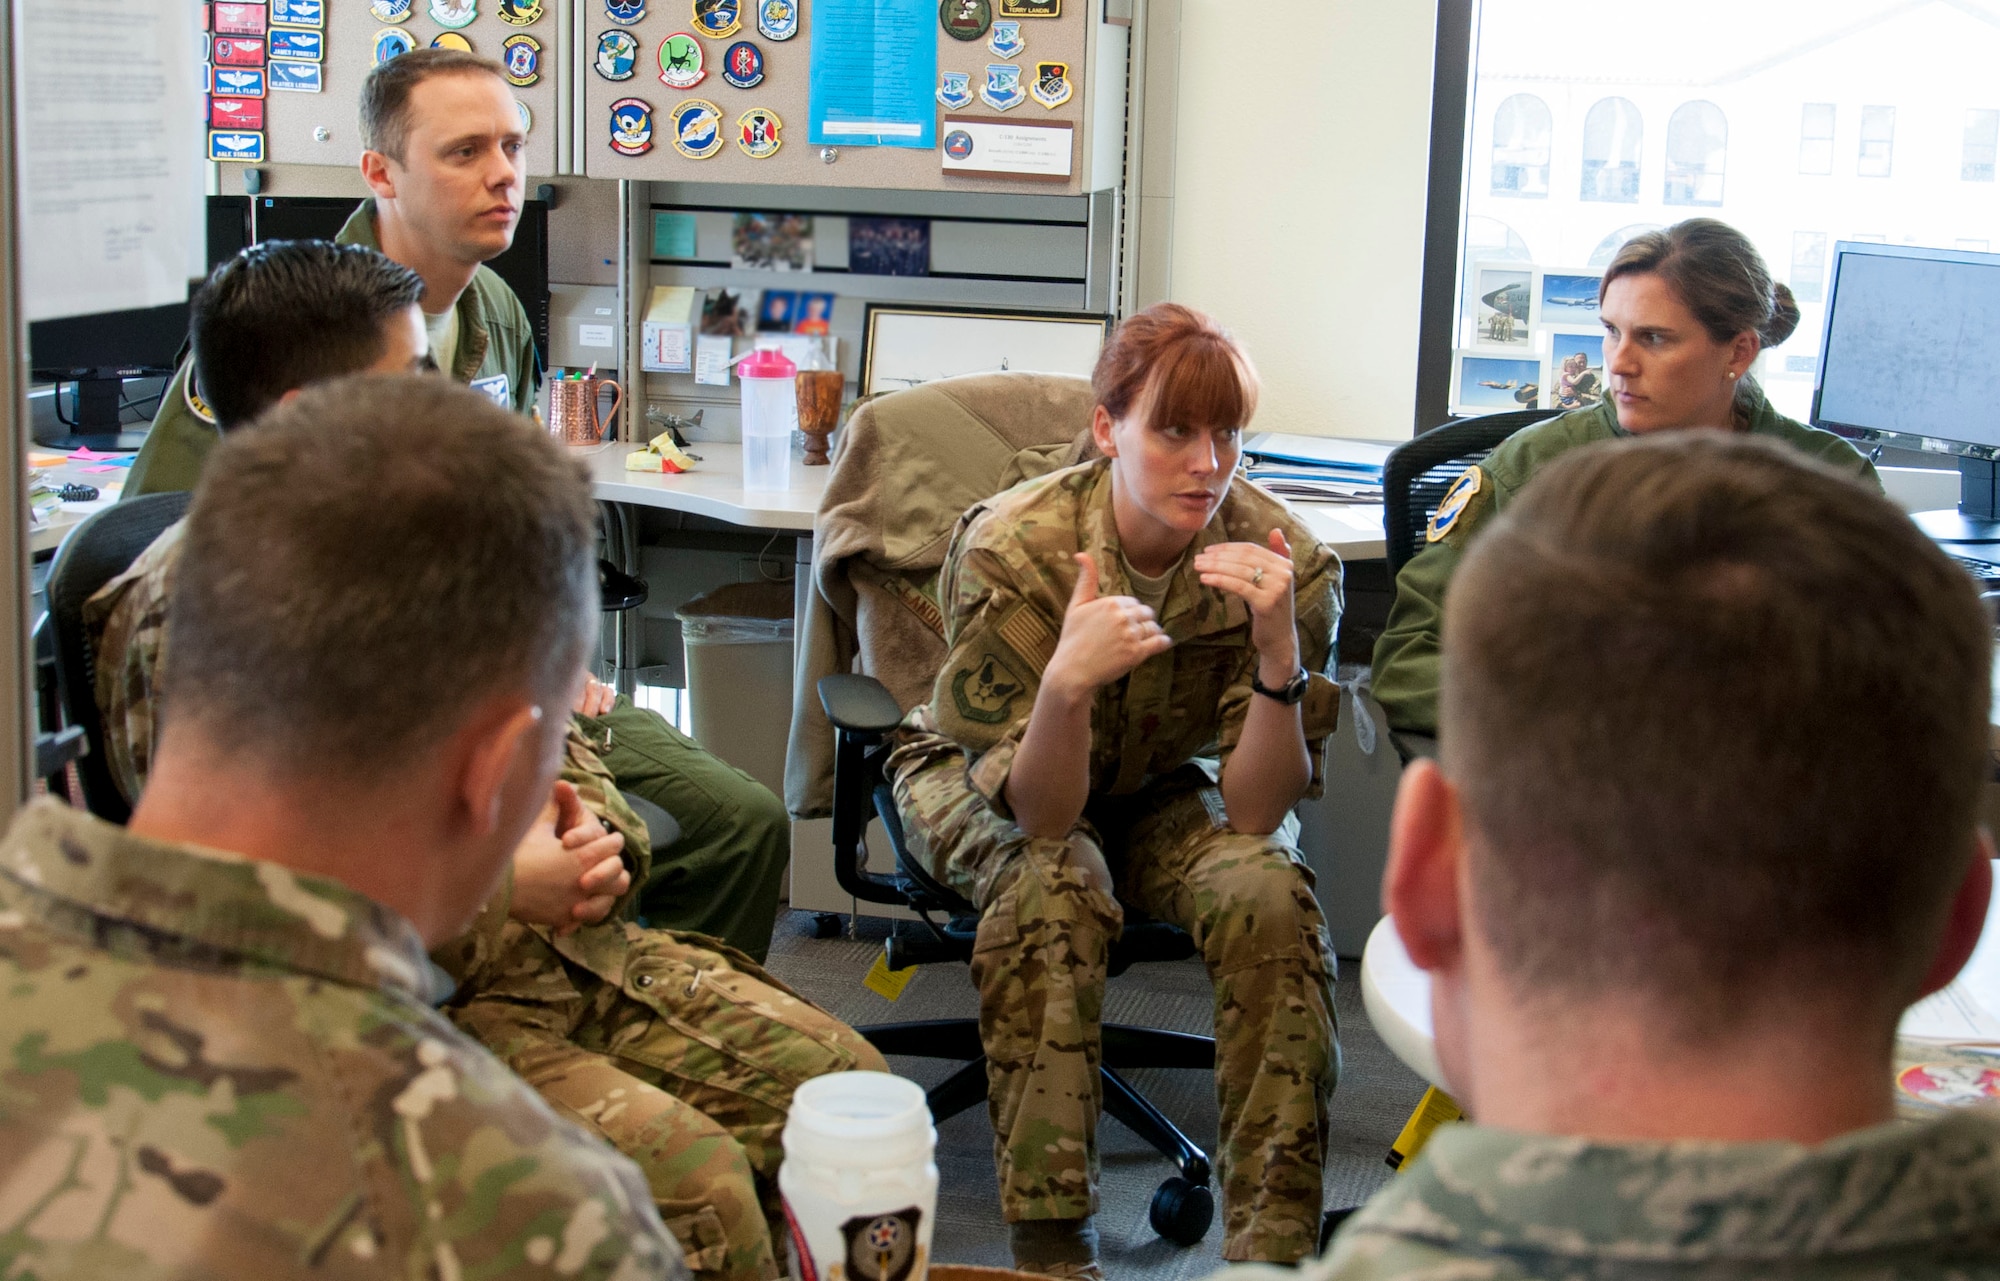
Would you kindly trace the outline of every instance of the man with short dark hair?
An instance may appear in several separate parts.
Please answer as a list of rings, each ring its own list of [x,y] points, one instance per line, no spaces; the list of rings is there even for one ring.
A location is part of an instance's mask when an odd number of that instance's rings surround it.
[[[557,1106],[639,1161],[658,1205],[695,1271],[736,1281],[764,1281],[775,1271],[777,1142],[794,1083],[825,1072],[885,1064],[856,1033],[781,986],[744,957],[705,939],[627,925],[635,885],[646,885],[653,860],[647,833],[585,734],[585,720],[571,716],[556,797],[516,851],[513,878],[496,892],[472,927],[434,949],[433,958],[458,984],[449,1015]],[[193,308],[196,370],[230,414],[221,424],[226,434],[258,429],[233,414],[257,415],[299,393],[271,370],[309,379],[339,372],[340,359],[402,370],[421,355],[425,333],[414,317],[415,274],[365,247],[293,241],[256,247],[218,271]],[[87,603],[108,756],[129,799],[143,799],[159,725],[160,668],[181,660],[168,644],[167,605],[183,551],[176,525]],[[319,325],[336,316],[377,317],[378,345],[322,340]],[[210,356],[233,351],[224,337],[239,330],[260,332],[264,368]],[[198,651],[187,664],[220,663]],[[448,650],[434,659],[457,664],[461,656]],[[313,494],[282,496],[309,505]],[[687,981],[651,982],[685,972]]]
[[[125,830],[45,799],[28,806],[0,845],[0,1143],[6,1156],[7,1252],[15,1268],[48,1278],[146,1275],[263,1278],[311,1272],[367,1277],[685,1276],[676,1245],[651,1208],[638,1170],[565,1121],[437,1012],[426,949],[465,929],[547,797],[561,754],[563,714],[596,631],[595,510],[581,469],[483,399],[439,380],[363,378],[311,389],[220,448],[191,513],[172,603],[165,690],[171,709],[149,785]]]
[[[1411,1167],[1344,1226],[1316,1275],[1341,1279],[1401,1276],[1663,1278],[1994,1276],[2000,1253],[2000,1115],[1989,1108],[1894,1124],[1892,1046],[1904,1007],[1947,983],[1972,952],[1988,907],[1993,845],[1975,823],[1988,763],[1990,629],[1970,579],[1873,488],[1775,443],[1716,433],[1672,433],[1576,450],[1540,474],[1467,550],[1444,613],[1440,760],[1411,762],[1398,799],[1383,897],[1412,959],[1431,974],[1438,1056],[1455,1095],[1479,1123],[1440,1130]]]

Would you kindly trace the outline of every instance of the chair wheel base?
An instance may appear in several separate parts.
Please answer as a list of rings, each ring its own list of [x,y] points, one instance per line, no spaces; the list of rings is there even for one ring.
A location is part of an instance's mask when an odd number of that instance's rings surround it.
[[[842,930],[842,918],[839,913],[827,912],[816,912],[811,915],[809,936],[815,939],[828,940],[840,937]]]
[[[1213,1219],[1214,1201],[1210,1188],[1175,1175],[1163,1182],[1156,1190],[1151,1202],[1149,1215],[1151,1226],[1158,1235],[1184,1248],[1202,1241]]]

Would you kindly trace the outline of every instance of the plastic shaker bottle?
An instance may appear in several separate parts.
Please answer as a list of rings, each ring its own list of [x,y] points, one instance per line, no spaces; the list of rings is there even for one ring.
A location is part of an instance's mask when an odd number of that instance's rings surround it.
[[[796,417],[795,364],[776,348],[761,346],[737,363],[736,370],[741,386],[742,410],[741,426],[745,489],[752,490],[785,490],[790,488],[791,439]]]

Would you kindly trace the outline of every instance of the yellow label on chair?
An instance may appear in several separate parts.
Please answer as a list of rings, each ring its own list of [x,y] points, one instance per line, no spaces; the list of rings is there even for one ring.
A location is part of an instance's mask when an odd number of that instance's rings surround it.
[[[1399,1170],[1420,1152],[1436,1129],[1442,1125],[1460,1120],[1464,1114],[1451,1096],[1433,1086],[1428,1087],[1422,1099],[1395,1141],[1385,1162],[1392,1168]]]
[[[888,965],[886,951],[877,954],[875,961],[864,978],[863,986],[892,1002],[898,1000],[910,981],[916,976],[917,970],[914,966],[898,970],[891,970]]]

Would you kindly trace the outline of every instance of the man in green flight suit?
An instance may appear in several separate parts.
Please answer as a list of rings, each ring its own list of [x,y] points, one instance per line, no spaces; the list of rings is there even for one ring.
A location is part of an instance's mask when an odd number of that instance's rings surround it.
[[[337,242],[365,245],[416,271],[425,280],[424,314],[438,368],[518,413],[533,412],[540,380],[532,328],[520,300],[484,263],[506,251],[512,241],[526,185],[520,157],[526,138],[499,67],[463,51],[429,49],[413,52],[376,69],[367,79],[361,102],[362,171],[375,195],[361,204],[338,233]],[[215,417],[202,399],[191,361],[185,361],[169,386],[122,495],[193,489],[203,461],[220,438]]]
[[[1374,652],[1372,690],[1394,729],[1405,735],[1436,736],[1439,667],[1439,637],[1447,587],[1469,541],[1544,466],[1576,447],[1653,432],[1710,429],[1774,438],[1811,457],[1872,480],[1874,467],[1839,436],[1798,423],[1775,410],[1749,372],[1760,351],[1791,336],[1800,314],[1787,287],[1772,280],[1756,250],[1741,233],[1713,219],[1693,219],[1629,240],[1605,272],[1599,312],[1606,329],[1604,360],[1611,393],[1596,405],[1535,424],[1514,434],[1458,479],[1429,523],[1426,545],[1399,571],[1391,614]]]
[[[498,64],[461,51],[425,49],[400,56],[370,72],[360,99],[361,171],[375,195],[352,214],[337,239],[377,249],[423,277],[425,322],[435,365],[505,407],[527,415],[536,405],[540,368],[526,311],[504,281],[483,264],[511,245],[525,190],[524,136],[510,89]],[[678,822],[681,838],[656,858],[653,880],[641,890],[642,910],[653,925],[720,938],[760,961],[767,955],[790,845],[790,819],[776,795],[646,710],[594,683],[587,691],[584,732],[624,790],[658,806]],[[175,376],[124,489],[125,496],[192,488],[221,431],[202,397],[191,359]]]

